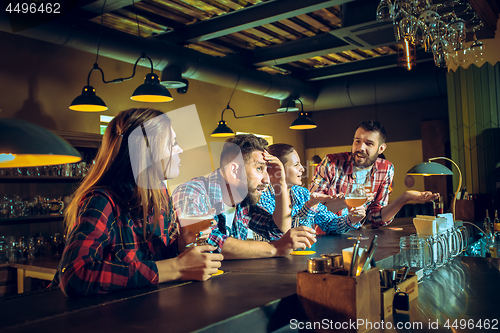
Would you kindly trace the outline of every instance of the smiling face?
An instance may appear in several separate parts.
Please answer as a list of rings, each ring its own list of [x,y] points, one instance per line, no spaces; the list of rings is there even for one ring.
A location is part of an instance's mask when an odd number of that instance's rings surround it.
[[[183,151],[181,147],[177,143],[176,134],[172,127],[171,132],[171,140],[167,140],[166,154],[167,158],[164,159],[165,175],[166,179],[172,179],[178,176],[180,171],[180,155]],[[167,159],[170,158],[170,160]]]
[[[245,170],[247,181],[248,195],[247,193],[246,199],[250,205],[256,204],[259,201],[261,193],[267,186],[269,183],[269,176],[267,172],[267,165],[264,159],[263,152],[258,150],[254,150],[251,154],[245,163]]]
[[[300,162],[300,158],[297,152],[294,149],[291,153],[285,156],[286,163],[284,164],[287,184],[290,186],[297,185],[302,185],[302,175],[305,170],[303,166],[302,166]]]
[[[386,147],[386,143],[380,143],[380,136],[379,132],[375,131],[367,131],[360,127],[356,131],[353,141],[352,148],[352,154],[354,165],[361,168],[365,168],[369,167],[374,164],[379,154],[380,154],[384,151]]]

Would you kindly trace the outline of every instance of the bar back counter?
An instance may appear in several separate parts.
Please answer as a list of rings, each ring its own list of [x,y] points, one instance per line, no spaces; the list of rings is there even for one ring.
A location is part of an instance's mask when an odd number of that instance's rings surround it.
[[[315,324],[309,322],[296,294],[297,273],[306,270],[309,256],[289,256],[284,258],[245,260],[224,260],[222,266],[223,274],[204,282],[167,283],[155,288],[130,290],[103,295],[72,299],[67,298],[58,290],[46,290],[6,297],[0,301],[0,331],[5,332],[121,332],[265,332],[308,331]],[[496,305],[500,299],[500,263],[499,259],[464,257],[458,256],[423,279],[419,286],[418,298],[410,302],[410,312],[398,313],[372,324],[374,332],[478,332],[482,330],[500,329],[500,313]],[[404,225],[402,231],[386,228],[360,231],[370,239],[361,241],[361,246],[368,245],[374,235],[378,235],[378,249],[375,255],[378,267],[392,268],[394,255],[399,254],[399,237],[415,233],[412,225]],[[322,235],[313,248],[316,258],[325,253],[341,253],[342,249],[353,246],[352,237],[360,235],[358,231],[340,235]],[[328,318],[322,324],[316,322],[316,328],[335,328],[334,323],[328,323]],[[366,330],[358,327],[360,332]]]

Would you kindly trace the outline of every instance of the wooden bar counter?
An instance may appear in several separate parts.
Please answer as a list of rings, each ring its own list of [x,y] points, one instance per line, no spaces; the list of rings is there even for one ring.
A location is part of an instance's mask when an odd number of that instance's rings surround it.
[[[224,260],[221,268],[225,273],[205,282],[165,283],[156,288],[137,289],[75,299],[66,298],[60,290],[47,290],[7,297],[0,301],[0,331],[5,332],[115,332],[145,331],[149,332],[247,332],[298,331],[298,321],[305,325],[307,321],[296,294],[296,284],[297,272],[305,270],[310,256],[291,256],[283,258],[244,260]],[[466,319],[475,323],[489,319],[492,325],[500,317],[496,304],[500,298],[500,290],[497,286],[500,279],[500,261],[496,259],[457,257],[425,279],[419,285],[419,297],[411,302],[410,312],[386,318],[385,329],[374,329],[373,332],[479,332],[479,329],[461,329],[459,321],[453,330],[444,327],[447,319],[451,326],[455,319]],[[368,245],[374,234],[378,235],[379,246],[375,258],[379,264],[390,265],[392,255],[399,253],[399,237],[416,232],[411,225],[403,225],[403,231],[386,228],[361,230],[362,234],[371,238],[360,242],[362,246]],[[339,235],[320,235],[314,247],[316,257],[323,253],[341,253],[342,249],[353,245],[354,241],[347,238],[359,235],[360,231]],[[413,330],[395,329],[398,323],[405,325],[416,325]],[[438,320],[438,327],[429,327]],[[390,322],[392,329],[386,328]]]

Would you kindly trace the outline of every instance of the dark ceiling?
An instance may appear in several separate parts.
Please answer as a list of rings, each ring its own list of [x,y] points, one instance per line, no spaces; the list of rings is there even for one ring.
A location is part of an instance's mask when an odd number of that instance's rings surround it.
[[[144,0],[140,1],[124,0],[78,1],[77,7],[65,15],[65,19],[76,20],[86,20],[134,35],[173,43],[242,66],[274,74],[285,74],[304,81],[313,81],[372,70],[397,66],[397,46],[395,41],[392,22],[376,22],[375,15],[379,0],[207,0]],[[479,34],[483,37],[493,37],[498,15],[498,0],[469,0],[485,25]],[[428,61],[432,59],[432,54],[419,51],[417,61]]]

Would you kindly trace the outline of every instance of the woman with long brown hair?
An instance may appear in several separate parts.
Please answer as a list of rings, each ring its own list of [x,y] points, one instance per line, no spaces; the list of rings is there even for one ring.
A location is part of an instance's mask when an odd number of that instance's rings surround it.
[[[177,145],[175,132],[167,115],[158,110],[142,108],[133,108],[119,113],[108,125],[93,166],[76,191],[65,213],[65,222],[68,238],[54,281],[67,296],[73,296],[103,293],[120,289],[153,286],[163,282],[177,280],[207,280],[220,266],[223,255],[208,253],[216,248],[208,245],[185,250],[188,234],[179,237],[169,194],[162,182],[166,179],[176,177],[179,171],[181,148]]]

